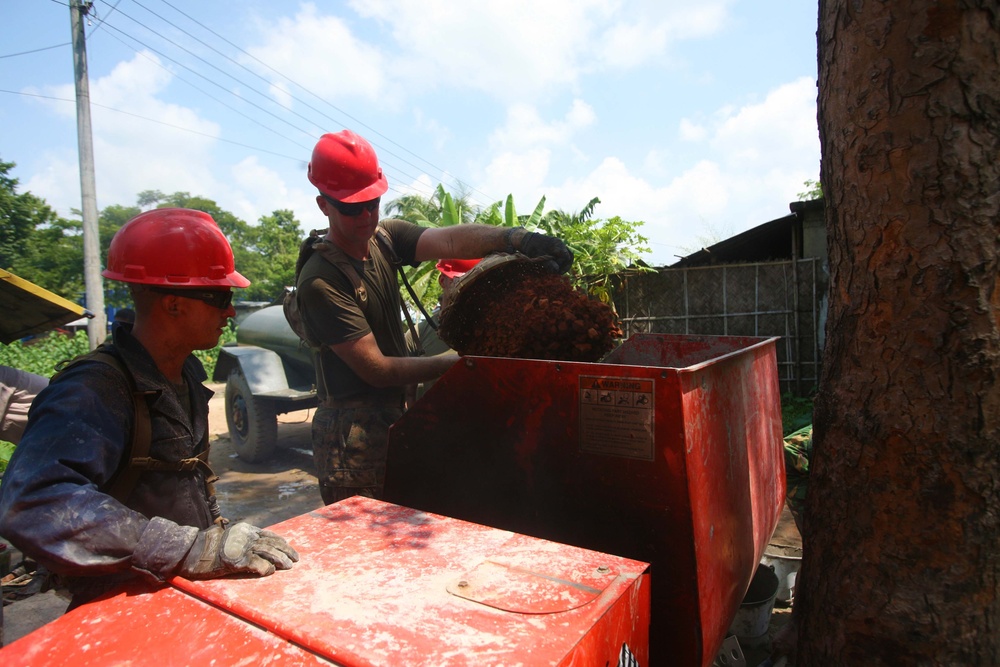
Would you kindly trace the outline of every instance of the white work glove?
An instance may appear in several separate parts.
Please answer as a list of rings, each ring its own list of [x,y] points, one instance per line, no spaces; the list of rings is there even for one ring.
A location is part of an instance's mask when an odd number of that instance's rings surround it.
[[[210,579],[236,573],[247,573],[265,576],[272,574],[276,569],[290,569],[299,558],[297,552],[281,537],[271,531],[262,529],[247,523],[241,522],[228,527],[214,526],[199,532],[190,550],[176,573],[189,579]]]

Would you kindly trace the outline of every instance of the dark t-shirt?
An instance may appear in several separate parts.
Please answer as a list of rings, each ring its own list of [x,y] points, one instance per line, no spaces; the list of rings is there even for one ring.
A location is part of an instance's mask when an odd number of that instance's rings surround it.
[[[338,399],[353,398],[386,392],[369,385],[353,372],[328,346],[357,340],[371,332],[384,356],[407,356],[401,317],[401,300],[394,268],[373,236],[369,243],[369,258],[363,262],[351,259],[351,265],[361,274],[368,301],[364,311],[358,303],[353,285],[341,269],[331,264],[316,251],[307,261],[300,272],[298,283],[298,298],[304,324],[312,337],[322,343],[320,367],[324,376],[317,381],[319,398],[328,396]],[[379,222],[387,233],[394,251],[404,264],[415,265],[414,258],[417,239],[427,229],[401,220],[389,219]]]

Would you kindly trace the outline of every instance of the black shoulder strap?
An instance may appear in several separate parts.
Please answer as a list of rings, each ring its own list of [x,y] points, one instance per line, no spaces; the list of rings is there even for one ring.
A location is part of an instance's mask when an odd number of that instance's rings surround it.
[[[330,243],[320,239],[313,247],[325,260],[340,270],[350,282],[355,293],[355,298],[363,312],[367,310],[368,302],[367,293],[363,284],[361,276],[342,249],[334,243]]]
[[[361,276],[342,249],[334,243],[330,243],[318,237],[317,232],[311,232],[309,237],[303,242],[303,246],[310,245],[313,251],[320,253],[322,257],[342,272],[350,282],[355,292],[355,298],[364,313],[368,305],[367,295]],[[403,267],[403,261],[399,258],[392,245],[388,232],[383,227],[377,226],[374,237],[380,249],[392,267],[396,270],[414,302],[423,313],[432,327],[437,328],[431,317],[427,314],[407,279]],[[424,352],[408,309],[404,304],[403,311],[417,349],[417,356],[422,356]],[[296,272],[296,284],[298,281],[299,265]]]

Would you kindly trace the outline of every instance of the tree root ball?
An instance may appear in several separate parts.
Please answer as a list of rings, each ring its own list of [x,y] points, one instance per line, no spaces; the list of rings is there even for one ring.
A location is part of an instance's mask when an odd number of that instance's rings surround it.
[[[460,354],[497,357],[594,362],[599,360],[612,349],[622,334],[616,314],[610,306],[572,287],[566,277],[544,272],[518,275],[514,280],[482,281],[473,286],[449,308],[443,308],[439,336]]]

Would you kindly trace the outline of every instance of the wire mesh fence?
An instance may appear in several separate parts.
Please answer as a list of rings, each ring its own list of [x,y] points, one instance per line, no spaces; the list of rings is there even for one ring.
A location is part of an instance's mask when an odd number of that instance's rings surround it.
[[[823,297],[826,289],[825,275],[818,259],[810,258],[801,260],[665,269],[630,276],[615,290],[615,302],[625,336],[641,333],[778,337],[777,353],[781,390],[799,396],[811,395],[818,383],[821,362]]]

